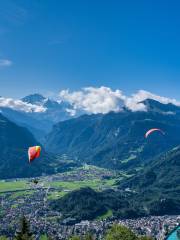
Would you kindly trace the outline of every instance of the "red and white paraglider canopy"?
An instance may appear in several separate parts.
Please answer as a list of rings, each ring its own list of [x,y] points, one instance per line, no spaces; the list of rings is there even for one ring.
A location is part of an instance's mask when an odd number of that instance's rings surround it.
[[[154,132],[158,131],[159,132],[164,135],[165,135],[165,132],[160,129],[156,128],[154,128],[149,130],[148,130],[145,135],[145,138],[148,138],[149,136],[150,135]]]

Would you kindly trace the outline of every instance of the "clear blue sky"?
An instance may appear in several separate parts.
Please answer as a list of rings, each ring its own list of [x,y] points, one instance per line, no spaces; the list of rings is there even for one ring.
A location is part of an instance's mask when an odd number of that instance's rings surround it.
[[[0,95],[6,96],[19,97],[35,92],[56,92],[62,89],[67,88],[74,90],[87,86],[108,86],[114,89],[117,88],[122,89],[126,94],[130,94],[140,89],[144,89],[159,94],[180,99],[180,5],[179,1],[162,1],[158,0],[142,1],[126,0],[128,1],[108,0],[68,0],[64,1],[60,0],[0,0]],[[13,62],[6,62],[3,60],[8,60]]]

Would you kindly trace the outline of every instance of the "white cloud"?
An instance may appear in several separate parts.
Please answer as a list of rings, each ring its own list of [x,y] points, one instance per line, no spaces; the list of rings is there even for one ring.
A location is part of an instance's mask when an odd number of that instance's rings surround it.
[[[146,106],[142,102],[147,99],[152,99],[157,101],[163,104],[171,103],[177,106],[180,106],[180,104],[177,100],[159,96],[143,90],[138,91],[137,93],[130,96],[125,96],[122,91],[118,89],[114,91],[110,88],[102,86],[98,88],[92,87],[88,87],[84,88],[79,91],[75,91],[71,92],[68,90],[62,90],[59,95],[60,97],[60,101],[64,101],[69,103],[73,106],[73,110],[71,109],[67,111],[74,116],[78,109],[87,113],[95,113],[93,114],[101,113],[105,114],[111,111],[117,112],[121,111],[123,106],[127,108],[132,111],[147,111]]]
[[[42,107],[44,106],[39,106],[23,102],[24,101],[19,100],[15,100],[11,98],[8,98],[0,97],[0,107],[9,108],[20,111],[27,112],[42,112],[46,111],[46,108]]]
[[[134,94],[130,97],[127,97],[125,101],[125,106],[129,109],[133,111],[146,111],[146,107],[142,102],[146,100],[147,99],[151,99],[159,102],[163,104],[167,104],[169,103],[173,104],[177,106],[180,106],[180,102],[177,101],[177,100],[164,97],[153,94],[147,91],[141,90]]]
[[[60,93],[60,99],[69,102],[72,106],[73,104],[74,110],[80,109],[78,110],[83,110],[88,113],[95,113],[93,114],[101,113],[105,114],[111,111],[117,112],[121,110],[122,108],[124,96],[123,96],[121,91],[119,90],[112,91],[110,88],[104,87],[103,86],[99,88],[91,87],[83,88],[82,90],[78,91],[71,92],[68,90],[62,90]]]
[[[8,67],[12,65],[12,61],[7,59],[0,59],[0,67]]]
[[[66,108],[66,112],[69,113],[70,117],[71,115],[72,117],[76,115],[76,111],[77,110],[73,109]]]

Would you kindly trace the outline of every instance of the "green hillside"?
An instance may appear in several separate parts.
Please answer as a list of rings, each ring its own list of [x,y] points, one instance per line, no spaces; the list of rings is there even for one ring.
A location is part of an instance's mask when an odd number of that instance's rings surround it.
[[[138,175],[129,179],[129,180],[125,181],[120,185],[119,189],[126,189],[128,188],[135,193],[137,200],[138,201],[142,202],[142,207],[147,210],[152,214],[162,215],[165,214],[180,214],[180,147],[177,147],[162,155],[145,166],[144,170],[140,171]]]
[[[51,132],[47,137],[45,146],[49,152],[71,155],[71,157],[80,161],[103,167],[114,169],[130,169],[141,166],[148,161],[162,153],[167,151],[180,143],[180,127],[179,123],[180,119],[179,110],[177,106],[174,110],[173,105],[164,105],[151,100],[146,102],[150,110],[146,112],[132,112],[127,110],[117,113],[111,112],[104,115],[85,115],[78,118],[59,123],[54,126]],[[156,132],[147,139],[143,138],[146,131],[154,127],[163,129],[166,134],[163,136]],[[176,111],[175,114],[164,114],[168,109]]]

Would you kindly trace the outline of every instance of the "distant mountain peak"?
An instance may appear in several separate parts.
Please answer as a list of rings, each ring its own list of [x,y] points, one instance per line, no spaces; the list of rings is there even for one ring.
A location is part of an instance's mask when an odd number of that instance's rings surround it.
[[[162,103],[156,100],[152,99],[147,99],[142,102],[146,107],[147,109],[147,111],[151,111],[165,113],[175,113],[180,112],[180,107],[172,103]]]
[[[21,99],[23,102],[34,104],[39,105],[43,103],[45,103],[43,102],[47,99],[45,97],[40,94],[36,93],[35,94],[31,94]]]
[[[153,104],[164,105],[173,106],[171,105],[176,106],[174,104],[170,103],[161,103],[160,101],[149,98],[148,98],[143,101],[141,102],[144,103],[146,105],[150,104],[148,105]]]

